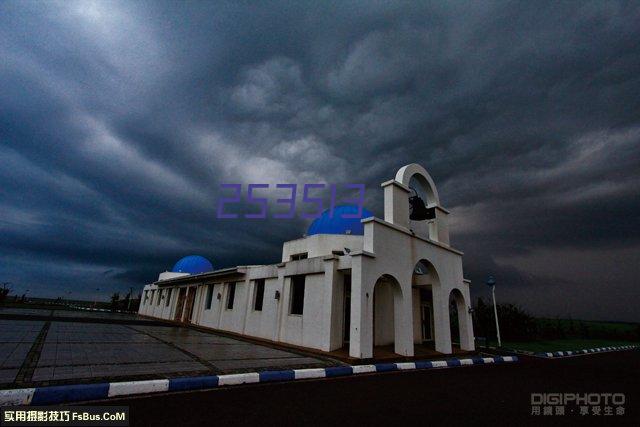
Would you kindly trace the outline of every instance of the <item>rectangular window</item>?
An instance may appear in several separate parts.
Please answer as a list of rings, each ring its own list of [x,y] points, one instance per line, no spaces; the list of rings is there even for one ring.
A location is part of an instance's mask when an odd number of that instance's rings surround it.
[[[235,296],[236,283],[229,283],[228,286],[227,303],[226,308],[229,310],[233,309],[234,302]]]
[[[155,290],[151,290],[150,298],[149,303],[149,305],[152,305],[154,301],[155,295]]]
[[[160,306],[161,301],[163,292],[163,290],[158,290],[157,306]]]
[[[305,285],[305,276],[303,275],[291,276],[291,283],[290,314],[299,315],[303,314],[304,301]]]
[[[148,301],[149,295],[149,290],[145,290],[144,295],[144,303],[145,305]]]
[[[306,252],[304,253],[292,254],[290,258],[291,258],[292,261],[297,260],[307,259],[308,257],[308,253]]]
[[[166,304],[167,307],[168,305],[169,307],[171,298],[172,290],[170,287],[167,291]]]
[[[257,279],[255,282],[254,311],[262,311],[264,297],[265,283],[265,279]]]
[[[212,304],[213,290],[214,285],[210,284],[208,285],[207,286],[206,304],[206,308],[207,310],[211,309]]]

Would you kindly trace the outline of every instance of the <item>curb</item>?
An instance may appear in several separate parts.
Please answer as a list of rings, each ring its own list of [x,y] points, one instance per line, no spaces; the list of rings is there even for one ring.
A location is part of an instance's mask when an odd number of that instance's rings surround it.
[[[209,389],[222,386],[255,383],[260,383],[319,378],[327,378],[354,375],[367,373],[454,367],[459,366],[518,362],[517,356],[497,356],[495,357],[476,357],[464,359],[455,358],[436,361],[421,361],[402,363],[388,363],[365,365],[342,366],[323,368],[257,372],[236,374],[203,376],[153,380],[122,382],[53,386],[5,390],[0,390],[0,406],[29,405],[48,405],[93,400],[152,393]]]
[[[106,309],[94,308],[69,304],[68,304],[64,306],[71,308],[79,310],[88,311],[107,312],[111,312],[129,314],[139,314],[136,312],[134,312],[122,310],[116,310]]]
[[[533,354],[538,357],[551,358],[555,358],[572,356],[604,352],[610,352],[630,350],[638,348],[638,346],[632,346],[631,345],[627,346],[603,347],[570,351],[542,352]]]

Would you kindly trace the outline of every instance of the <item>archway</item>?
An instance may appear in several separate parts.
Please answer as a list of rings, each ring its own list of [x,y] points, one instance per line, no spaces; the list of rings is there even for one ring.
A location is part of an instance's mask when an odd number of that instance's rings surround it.
[[[439,196],[434,181],[425,169],[418,164],[413,163],[400,168],[396,174],[395,180],[409,187],[414,182],[418,183],[424,193],[425,199],[424,201],[429,205],[439,205]]]
[[[450,291],[448,302],[452,348],[464,349],[468,349],[468,344],[466,341],[468,338],[468,322],[469,310],[463,294],[459,289],[455,288]]]
[[[398,281],[393,276],[384,274],[375,283],[373,295],[373,335],[374,357],[384,357],[386,354],[398,352],[397,347],[401,322],[400,315],[402,311],[402,291]]]
[[[434,181],[424,168],[417,164],[410,164],[398,169],[394,182],[401,184],[394,187],[385,187],[385,220],[410,229],[418,236],[449,244],[449,239],[448,227],[446,217],[448,212],[440,206],[439,196]]]
[[[440,331],[437,330],[435,322],[435,312],[439,308],[434,302],[440,288],[440,282],[438,274],[433,264],[426,260],[420,260],[415,264],[412,276],[412,297],[413,331],[414,354],[417,356],[422,355],[429,356],[436,350],[436,340],[440,338]]]

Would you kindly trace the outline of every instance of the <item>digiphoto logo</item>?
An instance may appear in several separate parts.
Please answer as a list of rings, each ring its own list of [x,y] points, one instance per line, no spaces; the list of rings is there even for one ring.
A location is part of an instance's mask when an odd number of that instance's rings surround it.
[[[571,415],[577,415],[584,416],[588,415],[599,416],[621,416],[625,414],[625,409],[626,397],[624,393],[531,393],[531,415],[541,415],[545,416],[554,415],[558,416]]]
[[[327,208],[331,218],[337,205],[352,205],[358,208],[355,213],[340,213],[341,218],[358,218],[362,217],[365,188],[365,184],[341,184],[307,183],[301,185],[289,183],[278,184],[274,186],[264,183],[251,183],[246,186],[246,193],[243,193],[243,184],[237,183],[223,183],[220,187],[222,192],[228,193],[231,189],[231,194],[218,198],[217,213],[217,219],[262,219],[273,218],[277,219],[310,218],[319,218]],[[264,197],[270,190],[285,193],[287,197],[279,197],[274,200],[268,197]],[[348,192],[357,192],[357,196],[350,198],[340,198],[337,191]],[[241,207],[245,210],[242,214],[237,211],[243,201],[243,194],[247,194]],[[270,200],[276,207],[272,213],[269,208]],[[300,194],[302,206],[298,206],[298,199]],[[234,213],[228,211],[235,208],[231,205],[236,205]],[[325,208],[325,201],[328,197],[328,202]],[[301,187],[301,195],[298,191]]]

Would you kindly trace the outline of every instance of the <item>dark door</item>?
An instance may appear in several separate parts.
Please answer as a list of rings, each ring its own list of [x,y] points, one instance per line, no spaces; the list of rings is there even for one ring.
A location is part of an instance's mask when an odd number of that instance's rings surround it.
[[[421,318],[422,340],[424,342],[433,341],[432,326],[432,312],[431,307],[429,303],[421,303]]]
[[[196,289],[195,287],[189,287],[187,296],[186,301],[186,305],[184,318],[184,322],[189,323],[191,323],[192,319],[191,319],[193,312],[194,303],[195,299]]]
[[[181,288],[177,299],[176,311],[174,316],[174,320],[179,322],[182,321],[182,316],[186,294],[186,288]]]
[[[349,343],[350,337],[350,320],[351,298],[351,275],[344,275],[344,304],[343,327],[344,327],[343,334],[343,343]]]

